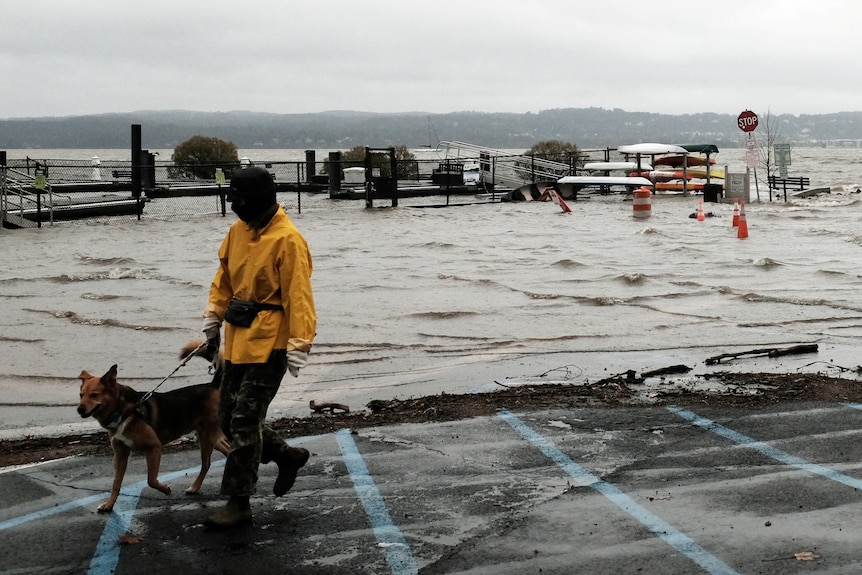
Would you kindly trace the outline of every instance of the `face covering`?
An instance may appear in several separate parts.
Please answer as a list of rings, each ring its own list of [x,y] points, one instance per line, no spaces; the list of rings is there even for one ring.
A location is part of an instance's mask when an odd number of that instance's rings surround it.
[[[249,223],[263,215],[263,214],[270,205],[255,205],[262,203],[248,200],[250,199],[244,198],[238,198],[231,203],[231,209],[242,221]]]
[[[241,171],[233,176],[231,183],[231,187],[228,193],[228,199],[231,203],[231,209],[241,220],[247,223],[255,222],[264,216],[276,203],[276,194],[271,175],[264,168],[252,167]]]

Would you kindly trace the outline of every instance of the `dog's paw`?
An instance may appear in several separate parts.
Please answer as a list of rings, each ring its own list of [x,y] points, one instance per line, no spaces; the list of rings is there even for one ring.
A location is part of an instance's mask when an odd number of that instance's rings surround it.
[[[199,494],[200,487],[193,485],[186,489],[184,493],[187,495],[195,495]]]
[[[105,502],[98,506],[97,511],[99,513],[109,513],[112,511],[113,507],[113,503],[109,502]]]

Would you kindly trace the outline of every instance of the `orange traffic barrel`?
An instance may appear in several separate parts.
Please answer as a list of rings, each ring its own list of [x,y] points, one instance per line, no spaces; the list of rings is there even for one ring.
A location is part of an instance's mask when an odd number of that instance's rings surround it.
[[[633,191],[633,197],[632,201],[634,218],[648,218],[651,214],[651,188],[647,186],[643,186]]]

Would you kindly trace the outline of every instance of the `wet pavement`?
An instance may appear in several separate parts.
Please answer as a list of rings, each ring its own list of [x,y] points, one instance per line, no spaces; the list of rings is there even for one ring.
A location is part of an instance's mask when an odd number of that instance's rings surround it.
[[[0,564],[7,573],[154,574],[158,573],[425,574],[728,574],[859,573],[862,568],[862,482],[861,405],[784,403],[760,410],[695,407],[584,408],[523,413],[503,411],[494,416],[434,424],[408,424],[292,439],[313,453],[292,491],[280,499],[270,495],[276,466],[262,466],[252,526],[225,532],[210,532],[201,525],[207,511],[223,503],[217,492],[224,460],[219,454],[199,496],[182,494],[196,473],[198,453],[192,450],[164,455],[161,475],[175,490],[169,497],[146,487],[144,458],[133,455],[120,501],[110,515],[95,513],[111,484],[110,457],[74,457],[0,472]]]

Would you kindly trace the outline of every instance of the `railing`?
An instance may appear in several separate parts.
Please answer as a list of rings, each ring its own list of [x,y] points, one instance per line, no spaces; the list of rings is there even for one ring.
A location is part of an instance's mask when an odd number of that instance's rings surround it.
[[[8,159],[6,165],[0,164],[0,220],[4,227],[35,227],[44,222],[86,222],[96,218],[149,217],[154,219],[223,216],[230,215],[225,200],[225,180],[219,182],[217,176],[201,175],[171,162],[155,162],[149,184],[144,181],[139,197],[135,195],[128,177],[133,167],[129,161],[111,160],[95,164],[87,160],[26,159]],[[357,160],[316,160],[312,157],[302,161],[288,160],[270,161],[254,160],[254,164],[266,168],[274,176],[281,206],[300,212],[304,209],[301,201],[308,197],[313,210],[322,205],[318,198],[336,199],[365,199],[365,173],[361,180],[361,194],[354,183],[331,177],[359,164]],[[397,197],[423,206],[432,204],[428,196],[445,196],[449,206],[449,196],[459,196],[459,203],[488,202],[487,191],[471,177],[465,179],[467,166],[458,161],[436,155],[432,158],[397,160]],[[512,172],[509,181],[520,183],[531,178],[531,158],[524,156],[523,165],[506,167]],[[372,164],[372,180],[390,178],[391,167]],[[535,159],[536,177],[545,179],[547,172],[541,159]],[[48,178],[44,190],[36,190],[37,175]],[[501,170],[508,163],[500,159]],[[217,174],[218,165],[213,165],[213,174]],[[467,164],[479,164],[478,158]]]
[[[43,193],[35,187],[35,177],[13,168],[2,168],[4,172],[0,189],[0,223],[8,223],[16,227],[41,227],[42,218],[41,214],[43,208],[47,209],[48,215],[48,221],[53,222],[54,198],[49,186],[47,190],[47,201],[44,201]],[[37,216],[36,221],[25,216],[35,212]]]
[[[478,158],[482,176],[493,183],[516,187],[539,181],[554,181],[573,172],[572,166],[564,163],[526,155],[513,155],[508,152],[457,141],[443,141],[439,146],[446,149],[447,158],[450,154],[457,158],[469,157],[474,159]]]

